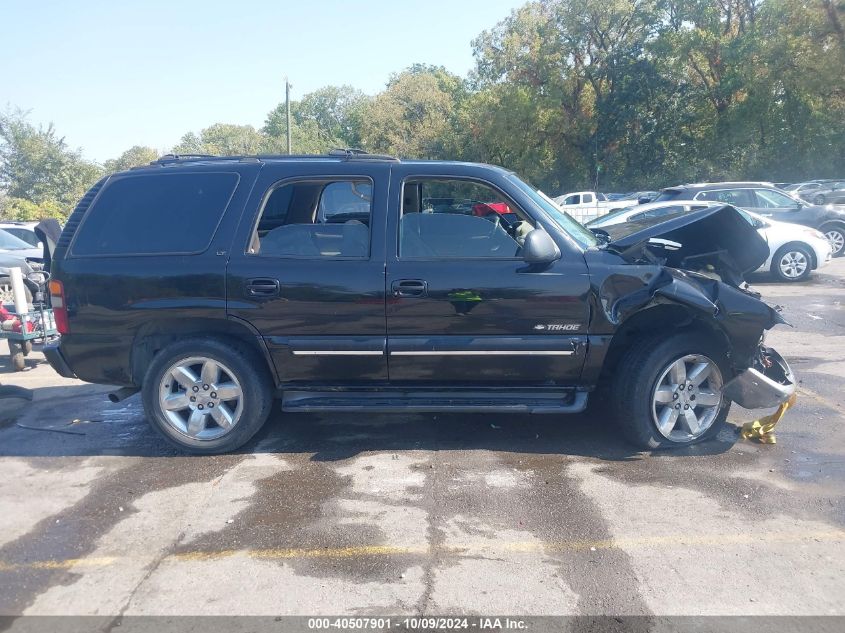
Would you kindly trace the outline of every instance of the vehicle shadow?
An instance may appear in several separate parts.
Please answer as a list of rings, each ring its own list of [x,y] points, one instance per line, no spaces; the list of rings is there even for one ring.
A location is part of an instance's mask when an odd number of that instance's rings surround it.
[[[237,452],[241,454],[270,453],[306,455],[314,461],[334,461],[348,459],[365,452],[434,451],[492,451],[557,456],[584,456],[611,461],[637,460],[648,454],[637,450],[625,440],[600,400],[596,400],[584,413],[575,415],[483,414],[438,413],[432,414],[304,413],[282,413],[277,403],[268,422],[255,437]],[[98,456],[169,457],[183,455],[160,437],[147,423],[138,394],[116,405],[108,402],[104,388],[85,385],[33,389],[34,401],[26,404],[11,424],[0,430],[0,456],[36,457],[41,456]],[[652,452],[656,456],[671,458],[720,454],[730,450],[737,438],[736,427],[730,426],[714,439],[680,450]]]

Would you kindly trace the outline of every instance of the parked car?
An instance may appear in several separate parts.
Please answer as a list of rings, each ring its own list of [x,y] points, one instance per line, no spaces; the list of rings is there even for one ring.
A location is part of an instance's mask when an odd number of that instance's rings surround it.
[[[564,194],[555,198],[553,201],[562,207],[580,221],[585,222],[609,212],[622,207],[629,206],[630,203],[626,201],[609,201],[601,192],[585,191]]]
[[[34,230],[39,222],[9,221],[0,221],[0,228],[10,234],[22,240],[35,248],[41,249],[42,245]]]
[[[13,295],[9,269],[15,267],[20,268],[24,276],[33,271],[41,269],[43,262],[43,251],[34,247],[0,228],[0,305],[13,305]],[[32,301],[32,294],[37,287],[25,279],[28,303]]]
[[[827,181],[823,180],[814,180],[812,181],[800,182],[791,184],[780,188],[794,195],[796,195],[810,202],[814,193],[819,190],[822,189]]]
[[[268,418],[274,395],[280,394],[282,411],[473,411],[565,414],[583,411],[591,390],[607,385],[620,426],[631,441],[646,449],[685,446],[715,435],[723,425],[731,402],[754,408],[776,406],[791,397],[796,382],[785,360],[761,342],[763,332],[784,320],[741,281],[743,272],[756,269],[768,256],[767,244],[733,207],[717,206],[677,217],[606,242],[582,226],[552,200],[507,170],[487,165],[433,161],[406,161],[348,151],[321,157],[165,158],[151,165],[107,176],[86,193],[71,215],[53,253],[50,297],[61,339],[44,350],[48,361],[62,375],[123,387],[111,395],[115,402],[140,390],[149,422],[168,440],[185,451],[207,454],[233,450],[251,438]],[[518,215],[519,223],[505,227],[496,211],[483,217],[428,205],[434,199],[471,199]]]
[[[689,200],[723,202],[777,220],[816,228],[825,234],[831,245],[835,257],[845,254],[845,211],[829,206],[812,205],[792,194],[779,190],[769,183],[753,182],[724,182],[719,183],[689,184],[666,188],[661,191],[656,201],[672,201]]]
[[[624,195],[623,200],[632,200],[637,201],[638,204],[645,204],[653,201],[656,196],[658,195],[658,191],[634,191],[628,193]]]
[[[808,278],[812,271],[826,265],[831,259],[831,246],[825,235],[815,229],[765,218],[740,209],[741,213],[766,241],[769,247],[770,257],[754,272],[770,272],[779,279],[785,281],[802,281]],[[603,229],[617,224],[645,222],[649,223],[658,218],[664,218],[722,204],[711,202],[680,203],[671,201],[646,204],[614,212],[587,224],[590,229]]]
[[[769,244],[770,255],[766,262],[759,267],[756,272],[769,272],[777,278],[783,281],[795,282],[807,279],[812,271],[827,265],[832,256],[832,247],[825,235],[816,229],[766,218],[751,212],[743,212],[744,216]]]
[[[818,184],[821,186],[810,193],[805,197],[809,199],[816,205],[835,204],[845,204],[845,180],[833,181]]]
[[[711,206],[712,203],[680,202],[669,201],[629,206],[612,212],[588,222],[586,226],[591,229],[604,227],[622,223],[666,217],[695,210],[699,210]]]

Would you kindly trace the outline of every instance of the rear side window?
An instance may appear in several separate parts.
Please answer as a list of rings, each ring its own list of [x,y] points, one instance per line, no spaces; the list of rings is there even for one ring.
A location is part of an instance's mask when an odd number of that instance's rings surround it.
[[[187,173],[130,176],[111,182],[101,193],[83,221],[73,245],[73,254],[81,256],[116,255],[182,254],[199,253],[208,248],[215,231],[238,183],[239,177],[236,173]]]

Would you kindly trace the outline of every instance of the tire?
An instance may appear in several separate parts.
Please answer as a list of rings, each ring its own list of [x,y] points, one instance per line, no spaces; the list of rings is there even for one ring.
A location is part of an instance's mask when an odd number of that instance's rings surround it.
[[[220,454],[236,450],[254,436],[268,418],[273,402],[273,385],[264,361],[258,354],[240,350],[223,341],[213,338],[194,338],[173,344],[156,354],[145,375],[142,390],[143,404],[150,424],[168,441],[184,452],[195,454]],[[166,407],[165,398],[170,402],[170,411]]]
[[[14,305],[14,300],[11,283],[11,279],[8,277],[0,277],[0,305],[6,305],[10,306]],[[32,304],[33,298],[31,290],[24,284],[25,296],[27,304]]]
[[[9,339],[8,342],[10,353],[11,364],[14,371],[23,371],[25,368],[25,355],[23,346],[20,342]]]
[[[806,280],[812,272],[812,255],[810,249],[805,245],[796,243],[786,245],[780,248],[772,258],[771,267],[771,274],[780,281],[789,282],[798,282]]]
[[[819,230],[824,233],[830,243],[833,250],[832,255],[833,257],[837,257],[845,255],[845,226],[837,225],[828,225],[820,228]]]
[[[826,199],[824,195],[819,194],[814,197],[813,201],[815,205],[823,205],[826,203]]]
[[[622,358],[615,371],[616,378],[612,386],[611,400],[616,420],[627,439],[640,449],[651,450],[679,448],[697,443],[713,437],[723,428],[731,403],[720,395],[721,387],[730,377],[727,356],[723,345],[705,335],[695,332],[681,332],[667,337],[645,337],[633,345]],[[686,383],[677,382],[678,387],[698,378],[693,372],[704,363],[710,367],[710,375],[691,390],[682,390],[667,385],[675,375],[671,369],[682,361],[692,371],[683,373],[688,379]],[[662,433],[657,422],[667,407],[669,427]],[[696,433],[691,433],[694,423],[685,421],[690,413],[701,426]],[[654,403],[658,397],[666,401],[666,405]]]

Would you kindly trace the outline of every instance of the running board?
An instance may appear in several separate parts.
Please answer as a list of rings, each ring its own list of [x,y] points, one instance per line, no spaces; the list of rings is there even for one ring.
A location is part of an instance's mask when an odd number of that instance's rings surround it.
[[[400,391],[376,392],[343,392],[287,391],[282,394],[282,410],[289,412],[347,411],[424,413],[431,412],[494,412],[552,414],[581,413],[587,407],[588,392],[572,391],[552,393],[546,392],[531,394],[494,394],[482,392],[404,392]]]

